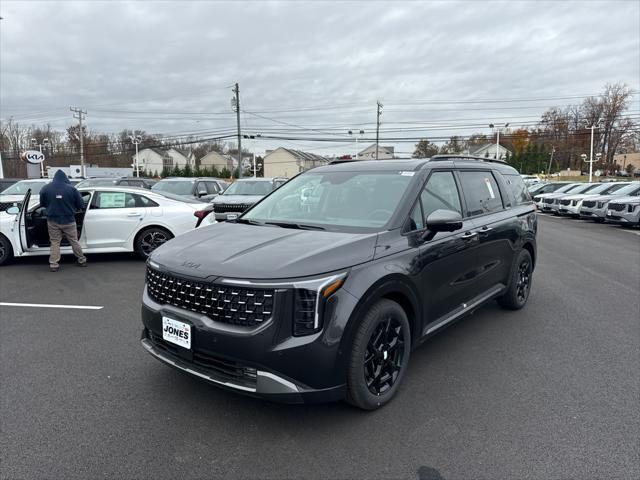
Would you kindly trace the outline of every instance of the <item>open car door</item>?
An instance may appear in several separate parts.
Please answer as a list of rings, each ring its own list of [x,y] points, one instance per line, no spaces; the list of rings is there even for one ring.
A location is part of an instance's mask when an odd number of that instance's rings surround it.
[[[13,231],[14,239],[14,256],[18,256],[25,252],[28,248],[26,232],[26,213],[27,213],[31,196],[31,189],[28,189],[23,198],[20,210],[14,221]]]

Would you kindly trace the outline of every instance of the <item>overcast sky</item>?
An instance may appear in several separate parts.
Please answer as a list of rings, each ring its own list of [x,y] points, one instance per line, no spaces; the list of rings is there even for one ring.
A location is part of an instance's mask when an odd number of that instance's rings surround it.
[[[601,92],[605,83],[623,82],[640,91],[640,1],[627,1],[375,2],[337,2],[91,1],[1,1],[0,6],[0,118],[64,128],[73,122],[69,106],[76,105],[88,110],[87,125],[91,130],[113,132],[128,128],[172,135],[192,131],[208,136],[235,131],[235,116],[230,107],[232,83],[240,83],[242,127],[246,133],[289,137],[297,140],[261,140],[253,145],[257,152],[280,145],[323,153],[351,153],[356,145],[308,141],[308,137],[349,138],[346,130],[365,130],[366,139],[375,138],[376,99],[383,103],[383,144],[394,144],[399,151],[411,153],[414,144],[384,141],[401,136],[434,138],[483,130],[489,134],[488,122],[530,126],[548,106],[582,102],[582,97]],[[640,113],[637,94],[630,112]],[[398,128],[415,129],[399,133]]]

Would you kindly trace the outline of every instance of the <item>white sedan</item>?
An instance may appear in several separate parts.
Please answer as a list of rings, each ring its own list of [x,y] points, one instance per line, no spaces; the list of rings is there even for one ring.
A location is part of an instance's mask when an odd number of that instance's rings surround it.
[[[113,186],[115,187],[93,187],[79,189],[84,201],[85,208],[76,214],[80,243],[85,253],[135,252],[144,259],[157,247],[174,237],[195,228],[198,218],[195,213],[207,205],[200,202],[190,203],[146,190]],[[4,212],[0,212],[0,266],[15,257],[48,255],[50,247],[47,224],[46,209],[33,201],[29,208],[13,207]],[[71,248],[63,240],[61,254],[72,254]],[[21,205],[29,205],[31,191],[22,198]]]

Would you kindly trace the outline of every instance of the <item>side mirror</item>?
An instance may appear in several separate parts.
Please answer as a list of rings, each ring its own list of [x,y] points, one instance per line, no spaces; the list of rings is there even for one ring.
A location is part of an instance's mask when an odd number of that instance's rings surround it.
[[[18,215],[20,211],[20,208],[14,205],[8,208],[7,207],[6,213],[10,215]]]
[[[198,197],[202,197],[208,195],[208,192],[205,190],[199,190],[198,193]]]
[[[449,210],[440,209],[431,213],[426,220],[426,226],[428,231],[433,232],[452,232],[461,229],[463,225],[461,213]]]

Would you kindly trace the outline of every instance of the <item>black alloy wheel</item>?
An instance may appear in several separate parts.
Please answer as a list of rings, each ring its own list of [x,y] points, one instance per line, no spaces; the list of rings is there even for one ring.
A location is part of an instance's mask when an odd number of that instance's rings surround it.
[[[364,361],[364,376],[367,387],[371,393],[378,396],[388,391],[395,383],[402,368],[402,361],[405,349],[402,325],[398,320],[389,317],[377,326],[370,338],[368,343]]]
[[[170,232],[169,232],[161,228],[152,227],[141,232],[136,241],[136,251],[139,256],[146,259],[154,250],[174,237]]]
[[[347,391],[346,400],[354,406],[367,410],[374,410],[391,401],[397,391],[406,371],[411,351],[411,333],[408,319],[405,311],[399,304],[391,300],[384,298],[378,300],[372,305],[359,322],[352,341],[349,365],[347,373]]]
[[[498,303],[503,307],[507,309],[516,310],[523,308],[527,301],[530,293],[533,277],[533,262],[529,251],[524,249],[519,252],[514,267],[512,270],[510,285],[504,294],[497,298]]]
[[[528,297],[530,288],[531,272],[531,262],[527,259],[523,259],[520,263],[518,270],[518,278],[516,286],[516,293],[518,301],[522,303],[526,302]]]

